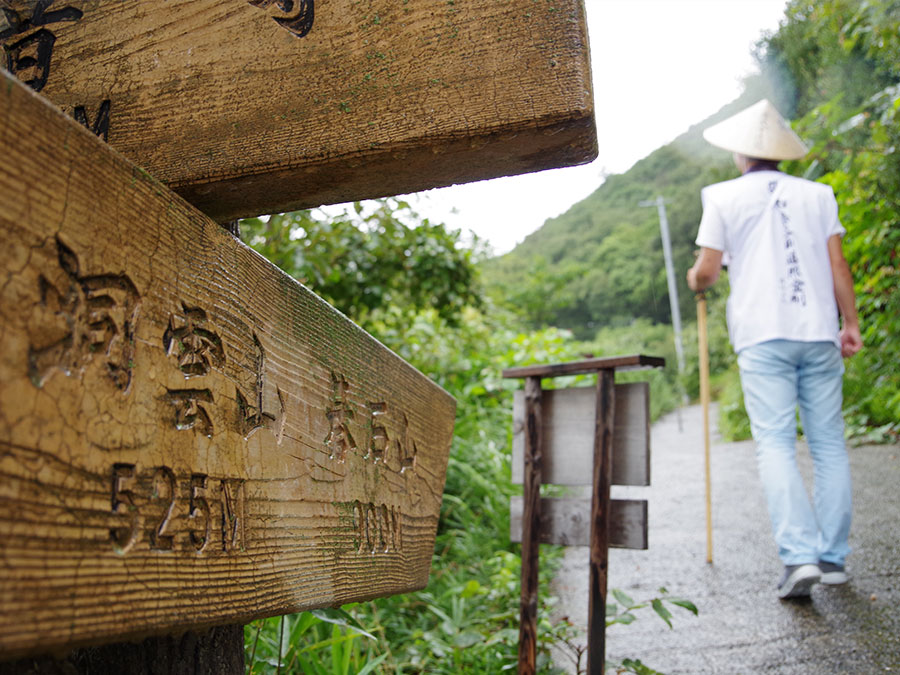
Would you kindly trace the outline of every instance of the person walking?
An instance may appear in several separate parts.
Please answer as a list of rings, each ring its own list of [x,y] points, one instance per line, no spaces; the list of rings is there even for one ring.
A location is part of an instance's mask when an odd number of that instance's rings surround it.
[[[851,518],[851,486],[842,415],[842,357],[850,357],[862,348],[851,273],[842,251],[841,238],[845,231],[838,220],[838,207],[831,187],[785,174],[778,169],[778,161],[803,158],[808,150],[768,99],[761,101],[704,131],[704,138],[715,146],[732,152],[741,177],[702,188],[703,213],[696,240],[701,253],[686,275],[689,287],[700,292],[716,282],[723,262],[728,266],[730,289],[727,307],[728,335],[737,354],[745,405],[756,445],[757,462],[775,540],[785,570],[777,587],[778,598],[808,597],[814,583],[841,584],[847,581],[845,567]],[[811,505],[796,463],[797,407],[814,465],[814,493]]]

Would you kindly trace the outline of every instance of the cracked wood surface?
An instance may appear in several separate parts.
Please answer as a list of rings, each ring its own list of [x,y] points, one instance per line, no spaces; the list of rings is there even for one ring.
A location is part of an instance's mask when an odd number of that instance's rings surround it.
[[[414,590],[427,584],[456,405],[449,395],[338,313],[22,84],[0,72],[0,224],[4,232],[0,270],[0,658],[226,623]]]
[[[584,0],[481,2],[477,0],[342,0],[289,2],[273,0],[11,0],[0,14],[0,41],[8,52],[7,67],[130,158],[214,219],[224,221],[239,217],[379,196],[587,162],[597,155]]]

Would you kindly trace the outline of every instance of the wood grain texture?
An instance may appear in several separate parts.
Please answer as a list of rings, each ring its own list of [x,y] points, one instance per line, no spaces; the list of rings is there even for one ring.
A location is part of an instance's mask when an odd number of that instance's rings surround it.
[[[703,417],[704,463],[705,506],[706,524],[706,563],[713,564],[712,494],[711,483],[710,422],[709,417],[710,395],[709,364],[709,353],[707,325],[707,307],[705,293],[701,292],[696,295],[697,303],[697,321],[700,395]]]
[[[589,546],[591,533],[589,523],[591,500],[582,498],[541,498],[540,543],[570,546]],[[647,500],[611,499],[610,504],[609,547],[642,550],[648,549]],[[512,542],[522,542],[523,499],[515,496],[510,498],[510,536]]]
[[[608,566],[610,539],[610,490],[612,482],[613,442],[616,397],[614,390],[614,370],[609,369],[598,372],[596,391],[596,402],[592,492],[590,515],[589,603],[588,612],[587,657],[587,672],[591,675],[602,675],[605,671],[605,638],[608,580]]]
[[[664,358],[641,355],[629,355],[627,356],[603,357],[553,364],[538,364],[507,369],[502,372],[503,378],[515,378],[538,377],[547,378],[567,375],[586,374],[608,369],[621,371],[650,368],[665,367],[665,362]]]
[[[518,659],[518,675],[534,675],[537,665],[537,616],[539,573],[539,554],[541,511],[540,488],[542,481],[544,439],[542,406],[543,394],[539,378],[528,378],[525,383],[524,402],[525,429],[524,454],[524,483],[523,496],[520,604],[520,629]]]
[[[108,674],[147,675],[243,675],[246,670],[244,663],[244,625],[235,624],[171,635],[149,637],[139,642],[128,642],[78,649],[64,655],[53,656],[44,655],[0,663],[0,675],[104,675]]]
[[[481,2],[477,0],[318,0],[289,3],[273,0],[56,0],[36,17],[36,0],[9,0],[0,14],[0,37],[16,75],[109,140],[110,144],[216,220],[414,191],[426,188],[588,162],[597,153],[583,0]]]
[[[0,262],[0,650],[5,659],[35,651],[114,641],[214,624],[243,623],[254,618],[418,589],[427,582],[456,406],[449,395],[338,313],[22,84],[0,72],[0,225],[5,233]]]
[[[592,475],[596,393],[593,387],[577,387],[568,389],[548,390],[543,392],[543,428],[544,446],[542,479],[544,483],[562,485],[589,485]],[[613,436],[613,454],[612,481],[614,485],[646,486],[650,484],[650,441],[649,384],[645,382],[615,384],[615,418]],[[522,483],[523,470],[524,422],[524,394],[517,390],[514,394],[513,416],[512,481],[516,484]]]

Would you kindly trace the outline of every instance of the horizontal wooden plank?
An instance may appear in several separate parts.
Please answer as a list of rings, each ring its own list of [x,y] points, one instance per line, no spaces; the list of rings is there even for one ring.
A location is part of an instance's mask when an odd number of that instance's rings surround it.
[[[593,448],[595,433],[596,390],[592,386],[543,391],[542,410],[544,447],[541,479],[543,483],[565,485],[590,485],[592,480]],[[645,382],[615,384],[615,407],[614,414],[612,484],[645,486],[650,484],[649,384]],[[512,473],[513,483],[522,484],[524,471],[525,413],[523,392],[514,392],[513,418]]]
[[[502,372],[503,378],[552,377],[593,373],[605,369],[626,370],[665,367],[665,362],[664,358],[642,355],[628,355],[630,356],[602,357],[556,364],[524,366],[507,369]]]
[[[0,652],[4,657],[271,615],[414,590],[427,583],[454,419],[455,401],[444,391],[330,307],[25,86],[0,73],[0,225],[5,233],[0,255],[0,542]]]
[[[103,136],[119,151],[217,220],[387,195],[591,161],[597,152],[583,0],[479,2],[475,0],[365,0],[299,0],[61,0],[57,2],[14,2],[0,13],[0,40],[9,56],[4,63],[43,94]]]
[[[590,522],[591,500],[580,498],[541,498],[540,543],[570,546],[590,546]],[[644,550],[648,549],[648,505],[646,500],[625,500],[611,499],[610,503],[609,528],[609,543],[611,547]],[[521,542],[522,538],[523,497],[513,496],[510,501],[510,534],[512,542]]]

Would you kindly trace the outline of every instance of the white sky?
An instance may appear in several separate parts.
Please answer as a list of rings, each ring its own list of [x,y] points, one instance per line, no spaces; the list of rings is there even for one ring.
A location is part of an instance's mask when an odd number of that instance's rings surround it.
[[[591,164],[432,190],[412,202],[420,215],[488,240],[496,254],[507,252],[550,218],[559,215],[600,186],[604,173],[623,173],[635,163],[737,97],[740,92],[740,78],[756,69],[749,51],[764,30],[776,30],[787,0],[585,0],[590,38],[599,156]]]

